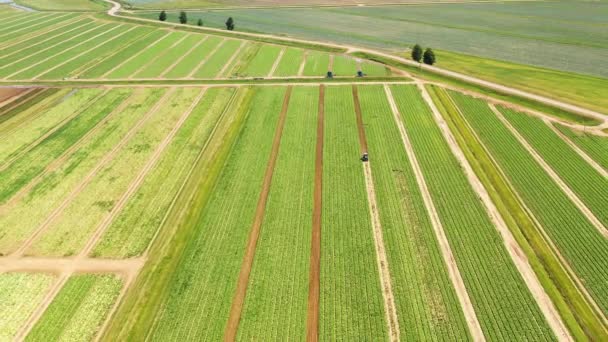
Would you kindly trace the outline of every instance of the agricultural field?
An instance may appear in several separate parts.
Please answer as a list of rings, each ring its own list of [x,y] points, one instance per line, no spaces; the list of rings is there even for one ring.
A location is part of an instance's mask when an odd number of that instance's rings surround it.
[[[34,11],[0,4],[0,341],[608,341],[608,117],[601,113],[555,101],[562,91],[542,87],[554,100],[455,78],[439,69],[410,64],[370,50],[304,42],[278,37],[171,24],[175,12],[169,11],[169,23],[146,22],[132,17],[158,15],[157,10],[116,17],[107,2],[20,1]],[[588,27],[598,32],[603,24],[588,2],[577,13],[549,12],[563,3],[496,3],[410,4],[407,11],[401,6],[358,6],[340,0],[329,6],[298,8],[302,14],[284,29],[317,30],[336,40],[347,33],[318,24],[325,14],[349,24],[352,43],[367,36],[398,49],[396,29],[437,24],[427,35],[441,40],[457,29],[463,37],[473,33],[495,38],[500,42],[574,45],[562,27],[551,28],[556,17],[567,18],[581,49],[603,44],[601,33],[595,41],[583,34]],[[277,9],[273,1],[211,0],[188,3],[204,7],[232,6],[251,7],[189,12],[191,22],[201,16],[209,26],[220,26],[219,17],[234,13],[244,30],[255,31],[279,13],[289,19],[300,2],[290,0]],[[184,1],[134,1],[119,6],[147,7],[184,5]],[[362,33],[351,26],[371,19],[379,21]],[[489,17],[465,25],[462,19],[468,12],[474,17]],[[574,96],[588,101],[602,90]],[[416,15],[428,15],[428,22],[416,23]],[[430,11],[437,6],[451,6],[443,13]],[[549,26],[522,20],[524,14]],[[578,20],[581,13],[588,14],[588,22]],[[507,19],[492,24],[493,16]],[[382,26],[393,22],[395,31]]]

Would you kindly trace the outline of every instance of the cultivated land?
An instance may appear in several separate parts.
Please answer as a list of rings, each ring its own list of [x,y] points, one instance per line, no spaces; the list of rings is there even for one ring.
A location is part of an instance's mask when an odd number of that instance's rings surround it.
[[[138,21],[71,10],[100,11],[110,4],[95,1],[78,3],[44,0],[31,6],[59,11],[25,12],[0,5],[0,149],[0,340],[33,341],[211,340],[530,341],[608,341],[608,118],[597,112],[584,116],[551,107],[556,103],[501,94],[392,61],[387,65],[354,56],[355,49]],[[412,24],[411,15],[429,14],[428,22],[444,30],[488,35],[517,44],[524,40],[601,49],[602,33],[592,40],[582,33],[589,29],[600,31],[602,5],[582,4],[578,15],[559,9],[562,3],[459,4],[442,13],[428,10],[442,5],[385,6],[369,8],[358,6],[301,9],[301,19],[331,14],[337,20],[375,20]],[[599,77],[569,97],[563,90],[581,84],[577,79],[553,91],[548,85],[568,76],[562,72],[548,83],[531,81],[529,89],[583,103],[595,102],[594,109],[603,110]],[[272,13],[288,14],[294,9],[232,10],[203,13],[206,18],[234,13],[242,24],[261,23]],[[465,72],[487,71],[495,82],[514,64],[485,63]],[[466,12],[479,17],[484,6],[486,19],[461,26]],[[554,23],[557,17],[569,21],[571,40],[563,40],[565,30]],[[245,5],[240,1],[190,3],[203,6]],[[380,40],[387,30],[373,28],[365,35]],[[534,21],[522,20],[524,7],[531,8]],[[517,69],[533,78],[539,68]],[[494,19],[501,28],[490,32],[485,27]],[[265,14],[257,19],[245,15],[249,10]],[[275,4],[256,0],[247,6]],[[580,13],[588,14],[588,23],[578,20]],[[586,66],[602,65],[588,60]]]

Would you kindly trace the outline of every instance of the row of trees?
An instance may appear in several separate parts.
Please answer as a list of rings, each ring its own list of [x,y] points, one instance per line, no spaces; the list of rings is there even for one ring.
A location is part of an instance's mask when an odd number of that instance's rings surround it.
[[[423,51],[422,47],[420,45],[416,44],[412,49],[411,54],[412,59],[420,63],[422,60],[425,64],[429,65],[433,65],[436,62],[436,58],[434,53],[432,49],[431,48],[427,48],[423,53]]]
[[[181,11],[179,17],[179,22],[182,24],[186,24],[188,23],[188,19],[187,14],[185,11]],[[227,29],[230,30],[234,30],[235,26],[235,25],[234,21],[232,17],[229,17],[226,22],[225,24]],[[163,22],[167,20],[167,14],[164,10],[160,12],[159,16],[159,20]],[[203,26],[204,25],[203,21],[200,17],[197,22],[198,27],[199,26]]]

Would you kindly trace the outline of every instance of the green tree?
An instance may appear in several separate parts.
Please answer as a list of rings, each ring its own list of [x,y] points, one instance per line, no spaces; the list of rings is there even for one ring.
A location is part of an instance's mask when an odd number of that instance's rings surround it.
[[[166,22],[167,16],[166,11],[162,10],[164,11],[161,11],[159,16],[159,20],[164,22],[165,20]]]
[[[423,58],[423,62],[428,65],[432,65],[436,62],[436,58],[434,53],[432,49],[431,48],[427,48],[424,53]]]
[[[200,18],[199,17],[197,24],[199,26],[203,26],[203,20]]]
[[[226,22],[226,26],[227,30],[234,30],[235,26],[234,21],[232,17],[229,17]]]
[[[414,61],[419,62],[421,61],[423,53],[423,51],[420,45],[416,44],[412,49],[411,52],[411,56]]]
[[[181,11],[179,16],[179,20],[181,24],[186,24],[187,22],[187,15],[185,11]]]

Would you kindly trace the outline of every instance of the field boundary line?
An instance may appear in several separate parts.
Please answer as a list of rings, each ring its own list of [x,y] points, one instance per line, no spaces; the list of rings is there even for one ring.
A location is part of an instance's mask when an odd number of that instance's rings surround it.
[[[490,103],[488,106],[496,116],[525,149],[557,185],[562,191],[599,232],[603,236],[608,239],[608,231],[591,211],[580,199],[565,183],[557,174],[544,160],[537,152],[525,139],[511,124],[494,105]]]
[[[24,41],[18,39],[14,42],[8,43],[7,45],[1,46],[1,49],[6,49],[25,42],[43,35],[45,35],[52,31],[59,30],[62,28],[71,24],[74,24],[85,20],[85,17],[74,17],[73,20],[67,20],[61,23],[62,25],[53,26],[44,31],[34,32]],[[0,58],[4,58],[9,57],[14,54],[20,52],[25,49],[34,47],[38,45],[43,44],[47,39],[31,45],[26,46],[10,53],[0,56]],[[62,31],[46,38],[49,39],[53,39],[68,32],[73,31],[71,30],[67,31]]]
[[[149,66],[151,66],[159,59],[168,53],[169,53],[170,50],[174,48],[181,43],[188,37],[192,34],[185,34],[182,38],[176,41],[171,45],[164,51],[158,54],[145,63],[137,69],[130,75],[128,77],[129,80],[137,79],[135,76],[140,72],[144,70]]]
[[[17,12],[2,19],[5,20],[6,20],[6,25],[13,25],[21,19],[25,18],[26,17],[32,13],[18,11]]]
[[[224,44],[228,39],[229,38],[222,38],[222,40],[218,43],[219,44],[212,49],[206,56],[206,57],[199,62],[185,78],[188,79],[194,79],[193,75],[197,72],[199,71],[199,70]]]
[[[101,43],[89,49],[69,58],[58,64],[48,69],[33,77],[33,79],[37,79],[44,75],[82,56],[98,48],[102,47],[106,44],[117,39],[130,32],[136,29],[138,27],[134,25],[127,30],[117,35],[113,35],[110,39],[105,40]],[[122,25],[118,27],[123,27]]]
[[[273,176],[278,155],[283,131],[293,87],[289,86],[286,90],[282,107],[277,124],[269,157],[254,217],[247,243],[242,265],[240,270],[236,288],[225,330],[224,337],[224,341],[235,341],[248,286],[249,278],[255,255],[257,243],[260,233],[265,214],[266,205],[270,190]]]
[[[541,283],[529,262],[525,252],[523,251],[489,195],[487,191],[471,167],[452,133],[447,131],[447,124],[441,115],[438,110],[434,114],[435,120],[441,128],[444,138],[452,147],[452,152],[458,160],[468,178],[471,185],[484,205],[493,225],[501,236],[505,248],[518,271],[550,327],[559,341],[574,341],[568,329],[562,320],[560,315]],[[448,98],[461,117],[464,117],[460,109],[448,94]],[[432,101],[427,91],[428,100]]]
[[[313,210],[311,240],[311,248],[309,272],[309,285],[307,311],[306,332],[306,341],[311,342],[318,342],[319,314],[320,282],[321,238],[322,220],[323,165],[324,133],[324,109],[325,89],[325,85],[320,85],[319,90],[317,131],[315,157],[315,174],[313,196]]]
[[[113,27],[85,40],[67,48],[55,54],[35,63],[30,65],[25,68],[19,70],[9,75],[4,77],[4,79],[8,79],[14,76],[31,69],[48,61],[68,51],[70,51],[90,41],[94,40],[115,30],[120,27],[124,26],[124,24],[120,24]],[[101,28],[107,25],[112,25],[110,24],[106,24],[101,26],[94,28],[86,32],[89,32],[96,29]]]
[[[20,152],[5,162],[0,167],[0,172],[5,170],[9,167],[15,162],[29,152],[38,145],[45,140],[51,135],[75,118],[83,113],[94,104],[102,97],[108,93],[110,89],[106,89],[97,97],[93,98],[89,100],[82,106],[71,114],[64,118],[46,132],[41,136],[34,141],[29,144]]]
[[[299,67],[298,71],[297,76],[302,76],[304,72],[305,67],[307,60],[308,52],[309,54],[308,50],[304,50],[303,53],[302,60]]]
[[[160,74],[158,78],[164,78],[164,77],[167,73],[171,71],[182,61],[197,48],[210,37],[207,34],[203,39],[199,41],[195,44],[186,52],[180,57],[171,65]]]
[[[400,132],[402,143],[408,159],[415,176],[425,207],[430,219],[450,279],[454,288],[469,330],[474,341],[485,341],[485,337],[479,322],[474,308],[456,262],[442,224],[441,220],[434,204],[433,199],[427,186],[425,178],[404,125],[401,120],[400,113],[396,104],[391,90],[389,86],[385,84],[384,89],[392,111],[394,119]]]
[[[268,77],[273,77],[274,74],[276,70],[284,55],[287,48],[285,47],[283,47],[279,53],[279,54],[273,64],[267,76]]]
[[[20,327],[20,331],[16,335],[14,339],[16,341],[23,341],[27,336],[44,313],[48,307],[54,300],[69,278],[70,274],[68,273],[61,273],[59,277],[54,284],[47,293],[43,299],[38,305],[36,309],[24,324]]]
[[[240,53],[248,43],[247,41],[240,41],[240,44],[238,48],[228,60],[224,65],[220,71],[216,74],[215,79],[218,79],[226,73],[228,68],[230,67],[234,60],[238,57]]]
[[[109,213],[105,216],[79,254],[80,258],[89,254],[100,239],[110,226],[113,221],[122,210],[135,192],[139,189],[145,178],[154,168],[168,146],[172,143],[175,136],[198,104],[199,104],[207,89],[203,88],[192,103],[181,116],[172,129],[156,148],[154,152],[149,158],[146,163],[140,171],[116,204]]]
[[[217,121],[204,145],[199,152],[187,174],[179,189],[173,198],[169,206],[149,243],[142,255],[147,256],[151,248],[160,232],[160,231],[174,207],[179,197],[197,166],[213,138],[214,138],[221,121],[223,120],[235,100],[237,91],[235,92],[227,102],[225,107]]]
[[[367,195],[367,199],[374,242],[377,265],[384,304],[385,317],[391,342],[395,342],[400,341],[400,330],[397,309],[395,303],[392,287],[391,276],[389,268],[389,264],[384,243],[381,221],[379,215],[378,207],[370,162],[362,162],[362,167],[364,175]],[[358,93],[357,86],[352,85],[352,91],[357,124],[362,135],[358,136],[365,138],[365,141],[360,141],[361,145],[366,147],[362,152],[367,153],[367,143]]]
[[[62,202],[59,206],[55,208],[45,220],[31,235],[22,245],[19,249],[12,254],[16,256],[21,256],[40,235],[61,215],[63,211],[71,202],[93,179],[102,168],[114,158],[117,153],[121,150],[148,120],[152,115],[156,113],[167,98],[174,92],[176,88],[171,88],[123,137],[120,142],[111,149],[97,164],[77,186],[70,193]]]
[[[33,54],[23,57],[15,61],[13,61],[2,66],[0,69],[7,67],[20,62],[24,60],[41,54],[46,51],[55,47],[61,44],[72,41],[80,36],[89,32],[97,28],[94,22],[85,22],[78,26],[67,31],[62,33],[68,33],[90,25],[92,25],[92,27],[84,31],[77,34],[69,39],[63,40],[43,49],[38,51]],[[23,49],[20,49],[19,52],[23,50]],[[26,49],[30,47],[26,47]]]
[[[153,48],[156,45],[161,41],[163,40],[173,32],[167,30],[166,34],[160,37],[155,41],[140,51],[134,54],[120,63],[119,63],[113,68],[108,71],[102,75],[99,79],[106,79],[108,75],[115,71],[124,65],[137,57],[142,54],[149,49]]]
[[[99,342],[103,334],[119,307],[122,302],[124,297],[125,297],[128,290],[133,283],[135,279],[136,275],[134,274],[122,275],[123,281],[123,285],[119,294],[115,300],[111,308],[99,329],[96,335],[93,340],[95,342]]]
[[[560,131],[556,128],[547,120],[543,120],[545,124],[549,126],[549,128],[567,144],[582,158],[591,166],[601,175],[605,178],[608,178],[608,171],[601,166],[594,160],[585,152],[578,146]]]
[[[101,120],[91,129],[58,157],[49,163],[45,169],[43,170],[27,184],[11,197],[4,205],[0,205],[0,215],[4,214],[8,208],[12,206],[31,190],[46,174],[56,169],[69,157],[74,153],[93,135],[102,128],[102,126],[114,116],[121,112],[125,107],[131,103],[133,95],[131,95],[125,100],[103,119]]]

